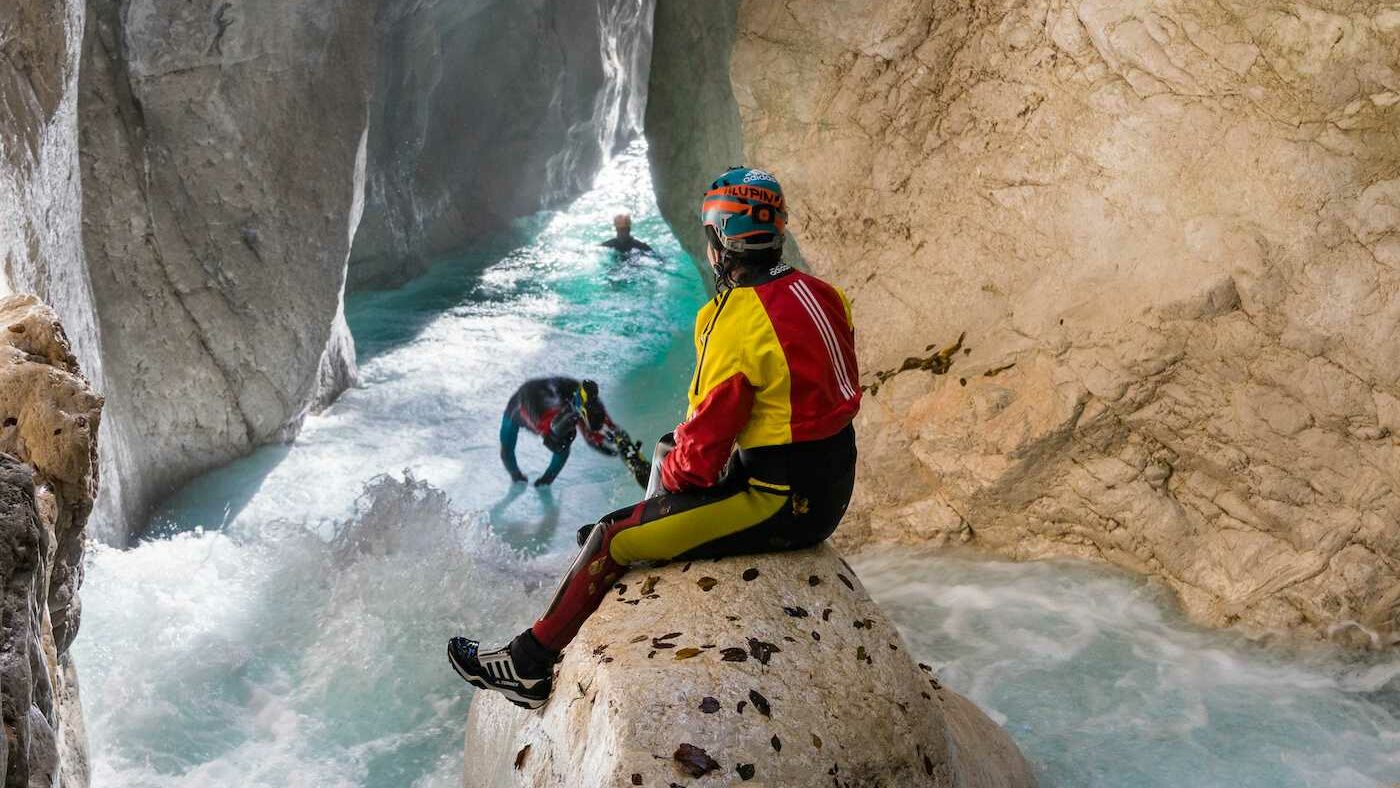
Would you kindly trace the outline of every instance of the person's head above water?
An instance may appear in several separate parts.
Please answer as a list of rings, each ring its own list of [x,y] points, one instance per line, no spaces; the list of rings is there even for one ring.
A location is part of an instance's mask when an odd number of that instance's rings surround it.
[[[722,173],[712,184],[702,200],[701,217],[708,243],[708,256],[718,286],[730,286],[740,283],[748,272],[769,268],[781,262],[787,219],[785,202],[781,186],[775,177],[766,171],[737,165]]]
[[[615,216],[613,220],[614,227],[618,237],[626,238],[630,236],[631,228],[631,218],[629,214],[623,213]]]

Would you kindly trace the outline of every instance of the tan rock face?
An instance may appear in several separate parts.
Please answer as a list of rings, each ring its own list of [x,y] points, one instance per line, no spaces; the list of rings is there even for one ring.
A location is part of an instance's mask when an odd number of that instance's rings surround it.
[[[603,786],[692,784],[695,776],[675,757],[685,744],[705,752],[684,758],[698,769],[714,761],[708,780],[722,785],[751,779],[753,785],[898,785],[1031,786],[1035,782],[1010,737],[975,708],[912,662],[899,635],[832,549],[826,547],[799,553],[705,561],[630,572],[619,589],[586,624],[558,667],[553,700],[540,712],[521,711],[495,693],[479,693],[473,702],[467,737],[466,786]]]
[[[67,651],[78,630],[86,525],[97,488],[97,436],[103,403],[82,377],[56,314],[32,296],[0,297],[0,604],[6,625],[0,635],[0,685],[3,689],[4,726],[9,749],[0,760],[7,784],[79,786],[87,785],[87,762],[76,671]]]
[[[750,162],[772,168],[783,180],[808,263],[852,295],[866,373],[892,369],[968,333],[948,375],[905,371],[868,398],[859,425],[864,468],[845,541],[928,539],[971,544],[1023,558],[1065,554],[1099,558],[1164,578],[1199,620],[1392,642],[1400,629],[1395,589],[1400,581],[1400,365],[1400,16],[1389,4],[1155,0],[1022,0],[1015,2],[808,2],[742,3],[730,71]]]

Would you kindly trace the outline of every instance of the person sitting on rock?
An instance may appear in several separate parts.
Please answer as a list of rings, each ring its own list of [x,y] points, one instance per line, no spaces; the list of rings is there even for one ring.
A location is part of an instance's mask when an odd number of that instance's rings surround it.
[[[650,253],[653,251],[649,245],[631,236],[631,218],[629,214],[617,214],[614,218],[615,237],[601,243],[600,245],[614,250],[622,254],[627,254],[634,251]]]
[[[448,643],[448,658],[458,674],[476,687],[503,692],[515,705],[538,709],[550,697],[553,663],[629,565],[671,559],[697,559],[806,548],[827,539],[844,515],[854,484],[856,449],[852,422],[861,402],[850,305],[841,290],[782,262],[786,215],[781,187],[768,172],[740,167],[725,171],[704,195],[701,212],[718,294],[698,312],[695,330],[696,366],[688,388],[689,409],[686,420],[658,446],[652,489],[643,501],[616,511],[580,531],[581,550],[543,616],[504,647],[484,652],[476,641],[457,636]]]
[[[590,447],[606,456],[616,456],[634,449],[630,439],[610,418],[600,398],[597,382],[564,377],[553,377],[530,380],[521,385],[509,400],[503,414],[499,437],[501,460],[514,482],[523,483],[529,480],[520,470],[516,457],[517,438],[522,428],[541,436],[544,446],[554,454],[548,468],[535,482],[536,487],[551,485],[566,463],[575,437],[581,433]]]

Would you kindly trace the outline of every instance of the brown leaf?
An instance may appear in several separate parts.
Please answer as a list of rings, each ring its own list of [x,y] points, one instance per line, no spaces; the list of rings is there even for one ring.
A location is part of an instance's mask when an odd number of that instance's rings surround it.
[[[656,640],[671,640],[678,637],[684,633],[678,632],[673,632],[665,635],[659,636],[653,639]]]
[[[743,714],[744,708],[748,705],[748,701],[739,701],[736,706],[736,713]]]
[[[775,751],[781,752],[782,748],[782,743],[780,738],[776,734],[771,738],[770,743]]]
[[[820,577],[816,575],[811,575],[808,579],[809,586],[815,586],[819,585],[822,581]]]
[[[683,772],[692,777],[700,777],[719,768],[719,764],[703,749],[688,743],[682,743],[674,753],[673,758]]]
[[[729,662],[742,662],[748,660],[748,653],[742,648],[732,647],[721,650],[721,660]]]
[[[856,654],[857,661],[862,661],[870,663],[870,658],[864,645],[858,647]]]
[[[712,577],[705,576],[697,579],[697,584],[703,591],[707,592],[713,588],[718,582],[718,580]]]
[[[688,647],[678,650],[675,654],[674,659],[678,661],[692,658],[702,653],[701,649],[693,647]]]
[[[774,644],[749,637],[748,642],[750,655],[762,665],[767,665],[771,659],[771,655],[775,653],[781,653],[781,649]]]
[[[533,746],[527,743],[524,747],[519,750],[514,760],[514,770],[521,770]]]
[[[839,573],[838,572],[837,576],[850,590],[854,590],[853,582],[844,575]]]
[[[757,711],[765,717],[771,717],[771,708],[769,703],[765,696],[764,696],[756,690],[750,690],[748,696]]]
[[[784,606],[784,611],[789,617],[800,618],[808,617],[809,613],[806,609],[799,606],[795,607],[790,607]]]
[[[629,644],[635,644],[643,641],[647,639],[647,635],[639,635],[632,638],[629,642]]]
[[[821,749],[823,745],[821,738],[817,734],[813,733],[811,736],[812,744],[817,749]]]
[[[743,572],[742,577],[743,581],[751,581],[757,578],[760,574],[758,568],[749,568]]]
[[[710,714],[717,712],[720,707],[718,700],[713,697],[706,696],[702,700],[699,706],[699,710],[703,713]]]
[[[832,608],[825,608],[822,613],[822,618],[824,622],[829,621],[832,613]]]
[[[813,630],[811,633],[811,637],[816,641],[821,641],[821,636],[817,631]]]
[[[651,646],[656,649],[668,649],[676,647],[674,643],[666,642],[653,639]]]
[[[738,764],[736,767],[736,771],[743,782],[753,778],[755,771],[755,766],[752,764]]]
[[[602,644],[594,648],[592,652],[594,656],[601,656],[604,652],[608,648],[609,644]]]
[[[660,578],[657,576],[649,576],[644,581],[640,590],[640,595],[645,596],[653,593],[655,587]]]
[[[631,776],[631,781],[633,786],[639,786],[643,785],[643,776],[639,773],[633,773]]]

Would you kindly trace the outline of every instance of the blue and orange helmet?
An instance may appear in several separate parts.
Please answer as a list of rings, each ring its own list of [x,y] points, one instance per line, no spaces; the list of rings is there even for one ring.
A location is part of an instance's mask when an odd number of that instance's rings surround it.
[[[705,194],[702,203],[701,216],[704,227],[713,232],[712,240],[725,250],[738,253],[757,250],[780,249],[784,242],[787,216],[782,187],[773,175],[760,169],[739,166],[732,167],[717,178]]]

